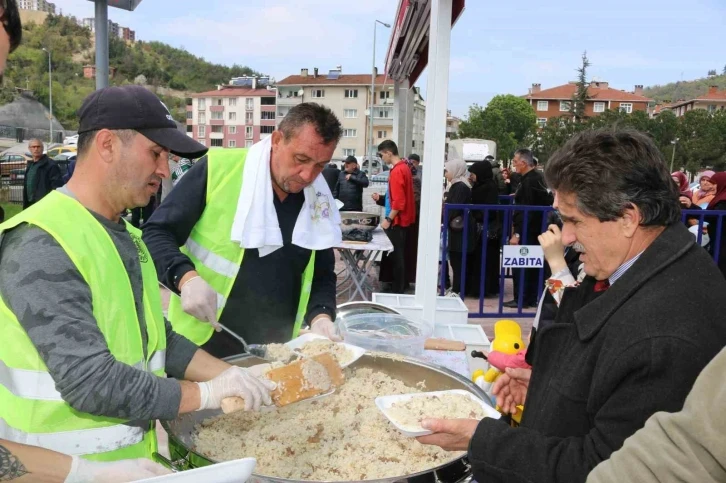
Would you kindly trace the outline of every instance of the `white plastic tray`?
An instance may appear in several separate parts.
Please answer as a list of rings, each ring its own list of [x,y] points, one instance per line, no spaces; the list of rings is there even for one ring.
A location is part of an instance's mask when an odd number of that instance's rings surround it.
[[[292,350],[300,349],[307,343],[313,340],[322,339],[330,340],[322,335],[311,333],[307,333],[296,338],[284,344],[286,346]],[[347,367],[359,359],[362,355],[366,353],[365,349],[360,347],[342,342],[335,342],[344,346],[353,353],[353,358],[345,364],[340,366],[344,368]]]
[[[147,479],[138,480],[145,483],[197,483],[201,481],[208,483],[239,483],[247,481],[253,472],[256,465],[256,458],[245,458],[211,465],[199,468]]]
[[[480,405],[485,413],[485,417],[489,417],[495,419],[499,419],[502,415],[489,405],[470,392],[465,390],[448,390],[446,391],[441,391],[422,393],[414,393],[402,395],[380,396],[375,399],[376,406],[391,423],[404,435],[410,437],[417,437],[432,434],[432,431],[423,429],[421,426],[402,426],[394,419],[389,416],[388,410],[394,403],[406,401],[419,397],[427,397],[446,394],[458,394],[467,396]]]

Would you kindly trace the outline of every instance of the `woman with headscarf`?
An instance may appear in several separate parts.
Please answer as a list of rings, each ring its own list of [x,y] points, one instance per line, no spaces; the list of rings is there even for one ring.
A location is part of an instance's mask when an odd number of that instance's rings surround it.
[[[464,214],[463,210],[449,210],[448,225],[448,239],[447,244],[453,273],[452,292],[461,295],[461,281],[464,246]],[[462,159],[452,159],[445,164],[445,175],[450,184],[449,188],[445,196],[445,204],[472,204],[472,191],[466,164]],[[469,214],[467,244],[466,248],[467,253],[472,253],[476,246],[476,225],[471,212]]]
[[[670,175],[676,184],[677,184],[679,193],[684,196],[691,198],[692,196],[692,192],[689,185],[688,179],[684,173],[680,171],[676,171]]]
[[[726,211],[726,172],[719,172],[710,177],[710,181],[716,185],[716,189],[714,197],[708,205],[707,210],[712,211]],[[721,238],[720,240],[718,265],[722,273],[726,278],[726,217],[721,219]],[[712,252],[715,252],[718,224],[718,217],[714,216],[706,217],[706,221],[709,223],[708,227],[709,237],[712,243]]]
[[[501,217],[499,212],[488,212],[486,232],[483,230],[484,218],[484,211],[475,211],[473,214],[478,224],[483,229],[477,231],[482,234],[477,239],[477,247],[471,257],[467,259],[467,267],[468,281],[467,290],[468,294],[479,297],[480,293],[482,247],[486,243],[486,252],[484,286],[484,296],[497,296],[499,292],[499,252],[501,241]],[[493,167],[489,161],[474,162],[469,168],[472,185],[472,205],[499,205],[498,186],[494,178]]]
[[[693,194],[693,198],[692,200],[693,204],[700,206],[702,209],[706,209],[715,196],[716,192],[716,187],[711,178],[715,175],[714,171],[707,170],[702,173],[699,180],[700,185],[698,190]]]

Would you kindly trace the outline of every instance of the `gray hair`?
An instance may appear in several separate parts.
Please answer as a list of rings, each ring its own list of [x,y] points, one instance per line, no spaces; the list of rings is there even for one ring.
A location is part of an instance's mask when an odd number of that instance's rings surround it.
[[[322,139],[324,144],[338,143],[342,135],[342,127],[340,122],[334,113],[328,108],[319,104],[309,102],[299,104],[291,109],[281,122],[278,129],[283,135],[286,141],[296,135],[300,128],[307,124],[311,124],[315,127],[316,132]]]
[[[545,177],[548,187],[556,191],[575,195],[578,210],[587,215],[596,217],[600,222],[613,221],[621,217],[628,208],[637,207],[642,217],[641,226],[667,226],[680,222],[681,214],[677,189],[672,180],[662,155],[650,137],[635,130],[600,129],[596,130],[585,130],[572,138],[548,160],[545,170]]]
[[[31,143],[36,142],[40,143],[41,146],[44,147],[44,141],[43,141],[39,138],[31,138],[28,142],[29,147]]]
[[[518,154],[521,159],[526,162],[527,165],[531,167],[535,167],[537,163],[535,161],[532,151],[528,149],[522,148],[515,151],[515,158]]]

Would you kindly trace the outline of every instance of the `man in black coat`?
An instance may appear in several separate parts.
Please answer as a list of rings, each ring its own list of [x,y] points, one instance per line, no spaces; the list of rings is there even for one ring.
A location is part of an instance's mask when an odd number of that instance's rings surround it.
[[[341,171],[335,163],[331,162],[325,167],[321,173],[329,187],[332,193],[334,190],[338,180]]]
[[[40,200],[50,192],[64,185],[60,169],[56,163],[43,153],[44,149],[44,143],[38,139],[31,139],[29,142],[29,148],[32,158],[28,163],[25,171],[23,193],[23,209],[27,208]]]
[[[548,161],[545,178],[556,194],[554,205],[563,220],[562,243],[581,243],[586,277],[580,286],[566,288],[555,322],[537,333],[532,369],[508,369],[494,384],[493,391],[503,412],[515,412],[517,405],[524,405],[520,427],[514,428],[499,420],[429,420],[422,423],[435,433],[418,439],[421,443],[438,445],[449,450],[467,450],[476,481],[491,483],[584,483],[590,471],[623,445],[624,440],[639,430],[650,416],[659,411],[679,412],[698,374],[726,344],[726,326],[722,317],[726,310],[726,282],[715,265],[680,221],[678,195],[658,148],[648,136],[632,131],[587,130],[572,139]]]
[[[332,191],[333,197],[344,203],[344,205],[339,211],[363,211],[362,199],[363,195],[363,189],[369,186],[369,181],[365,173],[359,169],[357,159],[353,156],[348,156],[345,161],[344,170],[340,172],[335,188]]]

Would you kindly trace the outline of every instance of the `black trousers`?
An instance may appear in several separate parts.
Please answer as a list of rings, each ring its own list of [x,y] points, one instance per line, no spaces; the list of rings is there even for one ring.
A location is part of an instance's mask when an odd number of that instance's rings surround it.
[[[449,252],[449,258],[452,269],[453,274],[452,285],[452,291],[459,294],[461,293],[461,279],[462,271],[463,253],[459,252]]]
[[[393,246],[393,252],[385,253],[381,263],[390,265],[392,277],[392,285],[391,289],[392,293],[404,294],[406,286],[406,247],[408,232],[408,227],[403,227],[396,225],[385,231]]]

